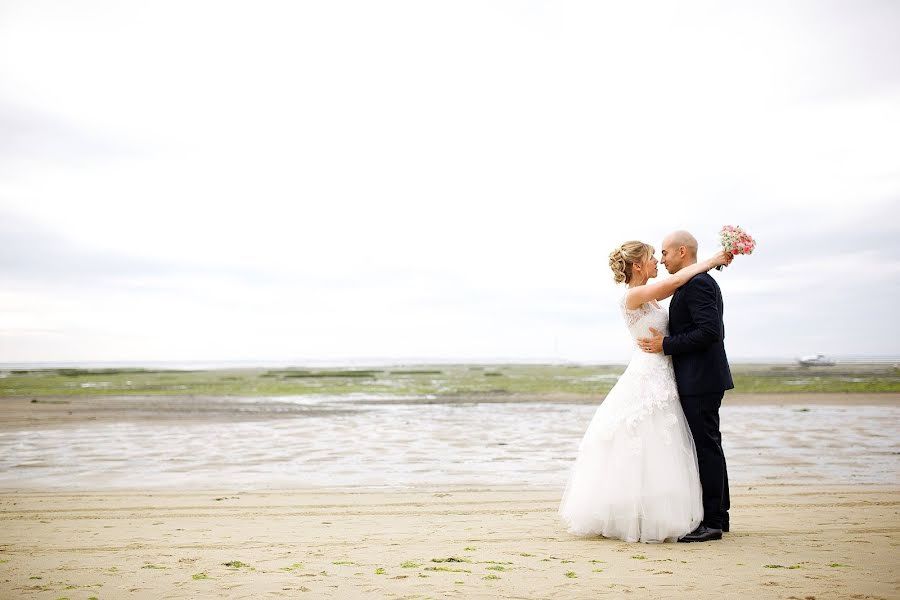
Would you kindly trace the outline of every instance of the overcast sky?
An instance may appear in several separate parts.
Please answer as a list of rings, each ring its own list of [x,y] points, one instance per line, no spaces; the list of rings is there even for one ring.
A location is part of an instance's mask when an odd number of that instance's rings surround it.
[[[624,240],[641,239],[657,245],[670,230],[687,227],[700,239],[702,256],[713,253],[722,224],[740,224],[758,239],[757,251],[716,276],[726,298],[727,351],[733,359],[788,357],[810,353],[900,355],[900,22],[900,3],[891,1],[728,2],[350,1],[297,2],[0,0],[0,361],[336,360],[366,357],[414,359],[623,361],[631,352],[606,258]]]

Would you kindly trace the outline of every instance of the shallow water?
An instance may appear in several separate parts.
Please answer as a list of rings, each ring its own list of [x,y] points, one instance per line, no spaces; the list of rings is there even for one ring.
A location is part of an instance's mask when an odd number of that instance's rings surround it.
[[[0,488],[44,487],[82,489],[147,488],[269,488],[323,486],[375,486],[398,487],[446,484],[563,486],[582,435],[596,407],[584,405],[519,403],[498,404],[372,404],[306,397],[279,401],[342,407],[343,412],[226,423],[120,423],[0,432]],[[782,483],[897,483],[900,479],[900,406],[812,406],[807,408],[770,406],[724,406],[721,412],[723,439],[732,484],[774,481]]]

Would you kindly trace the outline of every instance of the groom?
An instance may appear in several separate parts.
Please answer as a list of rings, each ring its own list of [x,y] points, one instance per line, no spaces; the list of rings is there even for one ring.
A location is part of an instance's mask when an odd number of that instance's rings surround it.
[[[639,339],[640,348],[647,352],[671,355],[681,403],[695,442],[703,496],[704,518],[699,527],[678,540],[682,542],[702,542],[721,539],[723,532],[729,531],[729,515],[730,501],[725,457],[722,449],[719,422],[719,410],[725,391],[734,387],[724,347],[723,301],[721,292],[715,280],[707,273],[700,273],[675,292],[669,307],[669,335],[665,337],[653,328],[653,337]],[[662,242],[662,261],[670,275],[697,262],[697,240],[687,231],[677,231],[668,235]]]

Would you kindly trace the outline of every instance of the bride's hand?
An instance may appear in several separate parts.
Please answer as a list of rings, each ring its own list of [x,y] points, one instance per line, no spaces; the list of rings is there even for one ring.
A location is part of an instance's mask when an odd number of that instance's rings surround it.
[[[710,259],[712,267],[716,267],[725,266],[729,265],[732,261],[734,257],[731,253],[724,250],[718,252]]]

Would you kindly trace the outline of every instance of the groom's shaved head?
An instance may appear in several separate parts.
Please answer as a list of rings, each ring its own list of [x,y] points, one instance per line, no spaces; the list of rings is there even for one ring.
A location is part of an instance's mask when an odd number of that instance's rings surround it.
[[[683,230],[679,230],[669,234],[663,241],[662,246],[662,263],[670,273],[675,273],[685,266],[696,262],[698,244],[695,237],[688,232]]]
[[[678,230],[668,235],[666,241],[670,243],[668,245],[677,247],[684,246],[689,255],[696,258],[698,249],[698,244],[696,238],[688,232],[684,230]]]

